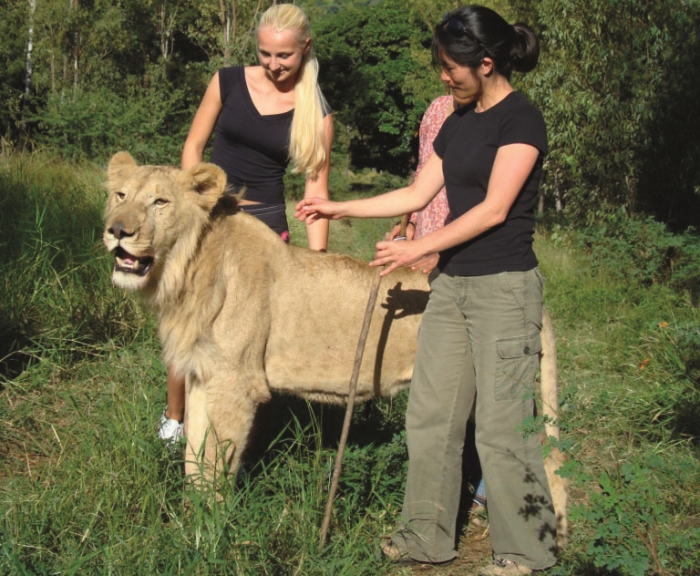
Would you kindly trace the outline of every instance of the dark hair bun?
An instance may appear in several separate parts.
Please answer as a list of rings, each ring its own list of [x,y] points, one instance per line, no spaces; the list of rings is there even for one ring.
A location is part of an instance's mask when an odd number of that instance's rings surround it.
[[[528,72],[534,69],[537,64],[540,52],[538,39],[530,27],[526,24],[519,22],[513,25],[516,35],[515,41],[512,48],[511,55],[511,61],[513,65],[513,70],[520,72]]]

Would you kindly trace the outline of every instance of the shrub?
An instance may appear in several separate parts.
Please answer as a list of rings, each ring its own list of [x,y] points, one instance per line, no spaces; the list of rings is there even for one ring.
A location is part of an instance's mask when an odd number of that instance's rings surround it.
[[[571,517],[572,523],[581,523],[591,527],[592,532],[586,551],[595,567],[604,569],[608,573],[633,576],[644,576],[652,572],[660,575],[692,573],[700,563],[700,533],[689,524],[682,526],[683,513],[687,508],[680,497],[696,480],[697,473],[693,459],[668,462],[658,455],[653,454],[643,459],[621,463],[617,468],[604,472],[598,479],[598,489],[589,492],[587,504],[573,506]],[[668,490],[673,485],[676,491]]]
[[[673,234],[666,225],[657,221],[651,217],[628,217],[622,212],[614,212],[602,218],[600,222],[583,229],[578,235],[579,243],[592,255],[592,265],[597,268],[606,268],[613,276],[646,285],[663,283],[696,294],[700,288],[700,269],[696,266],[700,255],[700,238],[693,229],[689,229],[682,235]]]
[[[183,109],[184,93],[166,86],[145,91],[140,87],[132,86],[126,94],[99,87],[83,91],[70,98],[58,94],[49,96],[45,108],[40,110],[34,119],[40,125],[34,139],[38,145],[51,148],[68,160],[94,159],[107,159],[117,151],[126,150],[146,164],[178,164],[192,112]]]
[[[662,0],[594,0],[586,3],[569,0],[546,0],[535,2],[512,0],[512,4],[523,20],[533,25],[541,38],[542,52],[539,66],[529,75],[513,78],[543,112],[549,130],[550,146],[543,189],[545,194],[563,205],[566,213],[580,223],[587,222],[620,207],[633,211],[646,211],[678,227],[695,222],[700,199],[694,191],[700,182],[700,173],[697,168],[699,116],[694,112],[700,92],[698,76],[687,72],[697,68],[700,57],[698,40],[700,5],[696,2],[670,2]]]

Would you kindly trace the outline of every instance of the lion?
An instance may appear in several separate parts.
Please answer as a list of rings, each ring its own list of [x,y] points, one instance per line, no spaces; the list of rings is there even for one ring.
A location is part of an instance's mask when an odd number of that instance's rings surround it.
[[[370,288],[378,271],[347,255],[327,254],[287,245],[261,221],[237,209],[237,198],[227,193],[226,175],[217,165],[204,163],[186,171],[164,166],[139,166],[127,152],[115,153],[108,166],[108,196],[103,242],[114,255],[113,284],[139,294],[156,312],[165,362],[186,379],[186,474],[190,477],[203,471],[205,481],[213,481],[219,472],[235,472],[245,451],[257,406],[270,400],[272,392],[291,393],[321,402],[344,403],[349,393],[349,382]],[[357,400],[394,395],[408,386],[412,373],[418,326],[430,292],[426,275],[403,268],[382,279],[358,378]],[[542,388],[548,435],[558,438],[555,348],[548,315],[543,328]],[[554,473],[558,465],[549,453],[547,471],[552,485],[562,485],[563,479]],[[565,522],[565,503],[559,495],[554,507]]]

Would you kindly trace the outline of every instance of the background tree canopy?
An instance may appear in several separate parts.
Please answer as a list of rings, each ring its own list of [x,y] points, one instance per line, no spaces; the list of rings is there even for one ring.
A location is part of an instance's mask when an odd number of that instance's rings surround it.
[[[571,0],[502,0],[489,3],[511,20],[528,21],[542,38],[542,56],[537,70],[525,76],[514,75],[514,82],[544,113],[552,143],[543,188],[543,207],[555,207],[574,222],[589,223],[619,209],[628,214],[645,212],[680,229],[696,224],[700,203],[700,117],[694,109],[700,98],[700,80],[693,72],[700,67],[700,3],[696,0],[593,0],[585,4]],[[5,147],[50,147],[66,157],[103,160],[119,149],[129,149],[144,161],[176,164],[190,122],[210,75],[222,65],[254,63],[254,23],[271,0],[5,0],[0,31],[0,131]],[[311,17],[322,71],[321,83],[337,119],[336,157],[348,154],[351,165],[406,175],[413,167],[419,121],[430,100],[444,91],[428,60],[431,29],[445,11],[459,5],[452,0],[302,0]]]
[[[322,73],[321,80],[325,94],[336,113],[336,119],[349,135],[349,150],[353,165],[359,168],[370,167],[406,175],[413,165],[416,154],[416,134],[422,115],[431,99],[445,90],[427,61],[431,32],[428,27],[406,16],[405,3],[400,0],[386,0],[376,5],[347,10],[341,18],[330,18],[321,22],[317,29],[317,44]]]
[[[619,208],[629,213],[644,211],[679,228],[698,223],[700,172],[700,117],[696,111],[700,95],[700,81],[694,72],[700,65],[700,5],[697,1],[665,0],[592,0],[584,4],[573,0],[512,1],[513,10],[526,21],[531,22],[540,36],[543,52],[538,68],[523,78],[519,86],[543,110],[549,131],[551,151],[548,157],[544,192],[561,202],[569,217],[589,223]]]

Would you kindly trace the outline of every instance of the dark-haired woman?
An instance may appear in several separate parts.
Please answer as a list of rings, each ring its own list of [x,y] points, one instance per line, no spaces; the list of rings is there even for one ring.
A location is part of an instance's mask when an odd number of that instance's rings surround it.
[[[467,419],[476,401],[476,442],[490,500],[489,515],[494,562],[478,573],[485,576],[526,574],[553,566],[556,552],[555,517],[538,437],[523,432],[523,422],[534,413],[533,393],[540,342],[543,279],[532,246],[535,222],[534,207],[548,140],[542,114],[510,86],[511,71],[527,72],[536,66],[540,47],[532,31],[523,24],[510,25],[492,10],[479,6],[466,6],[447,14],[434,30],[433,60],[442,70],[442,79],[459,101],[474,98],[474,103],[456,111],[446,120],[434,143],[434,152],[412,185],[374,198],[338,203],[319,198],[304,199],[297,206],[297,218],[388,217],[422,209],[445,184],[453,222],[412,242],[379,242],[373,266],[386,266],[383,275],[402,265],[421,270],[426,258],[439,252],[439,276],[435,279],[418,336],[418,349],[406,416],[409,467],[401,524],[391,540],[383,546],[384,554],[399,562],[444,563],[456,558],[456,519],[459,507],[462,450]]]

